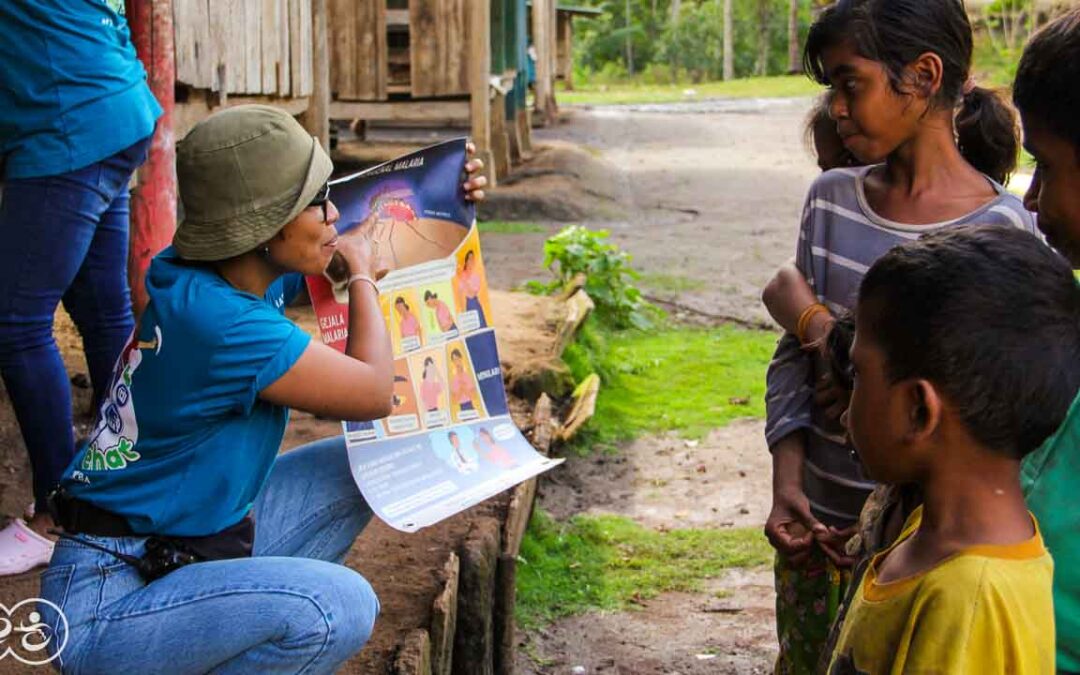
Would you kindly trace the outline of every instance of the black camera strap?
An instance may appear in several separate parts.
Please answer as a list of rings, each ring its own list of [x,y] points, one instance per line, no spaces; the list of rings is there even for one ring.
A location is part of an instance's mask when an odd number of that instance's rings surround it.
[[[135,556],[124,554],[80,537],[69,534],[53,529],[49,529],[48,533],[67,540],[76,542],[80,544],[100,551],[111,555],[121,561],[138,568],[142,562],[142,559]]]

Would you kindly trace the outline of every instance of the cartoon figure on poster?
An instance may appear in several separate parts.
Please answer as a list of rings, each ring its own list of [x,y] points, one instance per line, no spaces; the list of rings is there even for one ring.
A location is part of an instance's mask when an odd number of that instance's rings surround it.
[[[388,322],[391,328],[391,334],[395,349],[395,353],[402,353],[416,350],[422,346],[424,336],[419,315],[419,304],[415,292],[411,290],[405,290],[391,294],[392,302],[391,316],[388,317]]]
[[[408,267],[424,262],[448,257],[466,236],[468,229],[453,221],[425,216],[414,190],[407,181],[391,180],[376,188],[360,202],[368,207],[361,220],[352,222],[341,232],[345,236],[369,236],[382,268],[391,271]]]
[[[458,322],[462,330],[467,332],[488,327],[488,318],[489,312],[486,308],[489,304],[483,266],[476,237],[472,234],[457,255],[457,269],[455,279],[455,298],[459,313]]]
[[[453,313],[445,300],[451,297],[450,282],[441,282],[424,286],[422,291],[423,307],[421,313],[422,325],[428,337],[428,344],[450,339],[457,337],[458,329]]]
[[[473,447],[484,460],[501,469],[512,469],[519,465],[510,452],[495,440],[490,430],[485,427],[478,427]]]
[[[449,421],[448,408],[448,390],[446,382],[444,354],[438,351],[410,357],[410,368],[416,387],[423,423],[428,428],[446,425]]]
[[[464,344],[459,341],[447,345],[450,367],[450,396],[452,417],[455,422],[464,422],[477,419],[484,414],[482,401],[475,381],[473,369],[468,357]]]
[[[433,433],[430,437],[433,452],[440,459],[460,474],[467,475],[476,472],[479,468],[478,458],[473,448],[473,437],[472,430],[467,427],[460,427],[450,430]]]
[[[419,416],[419,409],[410,376],[408,364],[405,359],[397,359],[394,363],[395,370],[391,414],[386,420],[386,425],[389,435],[412,432],[420,429]]]

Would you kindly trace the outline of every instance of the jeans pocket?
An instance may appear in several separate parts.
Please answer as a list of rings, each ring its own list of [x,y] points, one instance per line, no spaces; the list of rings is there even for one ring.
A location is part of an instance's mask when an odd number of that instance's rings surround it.
[[[113,613],[110,609],[118,602],[145,586],[145,582],[133,566],[124,562],[100,566],[101,584],[97,614],[98,618],[107,618]]]

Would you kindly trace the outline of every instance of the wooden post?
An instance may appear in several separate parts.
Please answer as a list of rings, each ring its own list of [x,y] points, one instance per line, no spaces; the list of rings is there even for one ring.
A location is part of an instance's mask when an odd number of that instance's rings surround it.
[[[573,59],[572,55],[573,37],[573,15],[567,12],[558,17],[558,63],[557,74],[562,76],[567,91],[573,91]]]
[[[137,173],[137,184],[131,195],[131,224],[128,274],[135,314],[140,314],[148,302],[144,282],[145,274],[152,258],[170,244],[176,228],[177,195],[175,173],[175,139],[173,133],[173,115],[175,104],[175,68],[172,0],[126,0],[126,13],[137,54],[147,72],[148,85],[164,111],[156,126],[147,160]]]
[[[552,45],[550,21],[550,13],[551,0],[533,0],[533,45],[536,55],[535,108],[536,114],[535,123],[542,126],[554,121],[552,108],[553,94],[552,90],[554,78],[552,70],[553,60],[550,53]]]
[[[490,110],[491,120],[491,147],[493,158],[493,174],[499,178],[509,175],[511,166],[511,158],[510,139],[508,135],[506,113],[506,95],[496,89],[494,93]]]
[[[330,125],[329,115],[330,93],[329,40],[327,0],[311,0],[312,34],[312,61],[313,83],[307,109],[299,118],[306,130],[320,141],[326,151],[330,151],[329,137]]]
[[[468,4],[470,26],[468,48],[468,54],[470,89],[470,110],[472,139],[477,148],[477,157],[484,162],[489,187],[496,187],[496,172],[493,165],[491,130],[491,108],[490,85],[491,58],[490,35],[490,0],[471,0]]]

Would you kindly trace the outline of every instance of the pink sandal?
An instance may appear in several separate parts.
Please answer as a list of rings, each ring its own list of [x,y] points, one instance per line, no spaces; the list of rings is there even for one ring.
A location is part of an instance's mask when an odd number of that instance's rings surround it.
[[[52,555],[54,545],[52,541],[32,530],[22,518],[13,518],[9,524],[0,531],[0,576],[20,574],[49,563]]]

